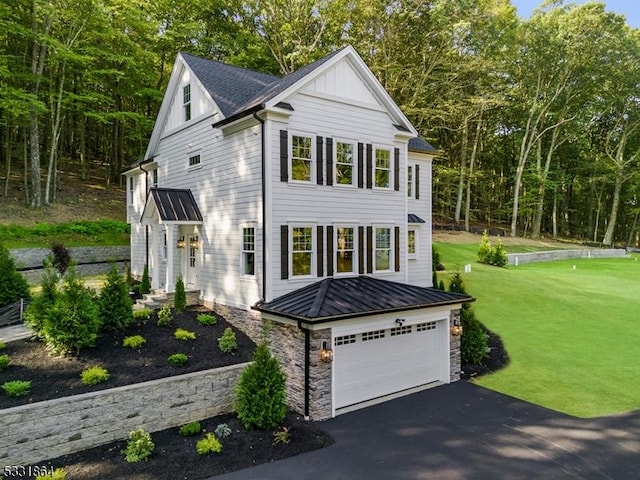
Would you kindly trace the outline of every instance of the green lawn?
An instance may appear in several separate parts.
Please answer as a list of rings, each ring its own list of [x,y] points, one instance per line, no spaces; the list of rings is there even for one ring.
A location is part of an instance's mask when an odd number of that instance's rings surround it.
[[[489,267],[475,262],[477,246],[436,243],[444,264],[450,270],[462,269],[463,264],[472,263],[472,272],[462,273],[467,291],[478,300],[473,305],[478,317],[487,327],[501,336],[511,359],[511,365],[500,371],[476,380],[480,385],[545,407],[581,417],[594,417],[640,409],[640,261],[637,256],[615,259],[571,260],[524,265],[505,268]]]

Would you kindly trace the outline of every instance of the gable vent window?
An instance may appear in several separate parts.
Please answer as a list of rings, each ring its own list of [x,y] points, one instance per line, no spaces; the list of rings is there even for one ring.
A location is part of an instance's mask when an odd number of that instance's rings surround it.
[[[423,323],[416,325],[416,328],[417,332],[425,331],[430,330],[435,330],[436,328],[436,322],[426,322],[428,323]]]
[[[413,333],[412,332],[412,326],[403,326],[399,327],[395,327],[390,329],[390,335],[392,336],[396,336]]]
[[[356,335],[354,334],[350,334],[352,335],[347,335],[343,336],[335,337],[334,342],[334,346],[337,346],[351,344],[356,343]]]
[[[184,121],[186,122],[191,119],[191,93],[190,84],[188,84],[183,87],[183,103]]]
[[[362,341],[369,341],[377,339],[380,339],[385,337],[385,331],[383,330],[376,330],[374,331],[366,332],[362,334]]]
[[[189,157],[189,167],[193,167],[201,164],[201,158],[199,154],[198,155],[194,155]]]

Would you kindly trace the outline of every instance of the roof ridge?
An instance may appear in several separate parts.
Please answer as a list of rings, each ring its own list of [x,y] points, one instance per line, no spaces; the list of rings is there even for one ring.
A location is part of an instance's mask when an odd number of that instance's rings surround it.
[[[201,60],[208,62],[217,64],[225,67],[229,67],[237,70],[241,70],[245,71],[249,73],[272,77],[276,81],[280,80],[284,77],[264,72],[250,68],[237,65],[216,60],[193,54],[189,52],[185,51],[179,51],[180,54],[184,56],[185,55],[192,57],[196,59]]]
[[[328,278],[321,281],[320,289],[319,288],[313,303],[308,311],[308,315],[311,317],[317,316],[322,306],[331,282],[332,278]]]

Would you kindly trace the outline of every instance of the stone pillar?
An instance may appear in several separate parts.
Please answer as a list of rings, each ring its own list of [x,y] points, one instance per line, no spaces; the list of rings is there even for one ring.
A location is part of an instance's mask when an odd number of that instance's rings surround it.
[[[450,311],[449,327],[450,347],[450,382],[452,382],[460,380],[461,364],[461,348],[460,343],[461,339],[461,335],[453,335],[451,332],[451,328],[456,321],[460,322],[460,309]]]

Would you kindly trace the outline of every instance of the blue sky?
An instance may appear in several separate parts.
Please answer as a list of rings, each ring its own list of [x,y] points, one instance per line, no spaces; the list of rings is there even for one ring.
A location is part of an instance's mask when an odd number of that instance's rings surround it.
[[[636,28],[640,28],[640,0],[605,0],[606,10],[625,15],[627,19],[628,24]],[[521,17],[528,18],[531,13],[543,0],[511,0],[513,5],[516,6],[518,13]],[[586,0],[575,0],[575,3],[586,3]]]

